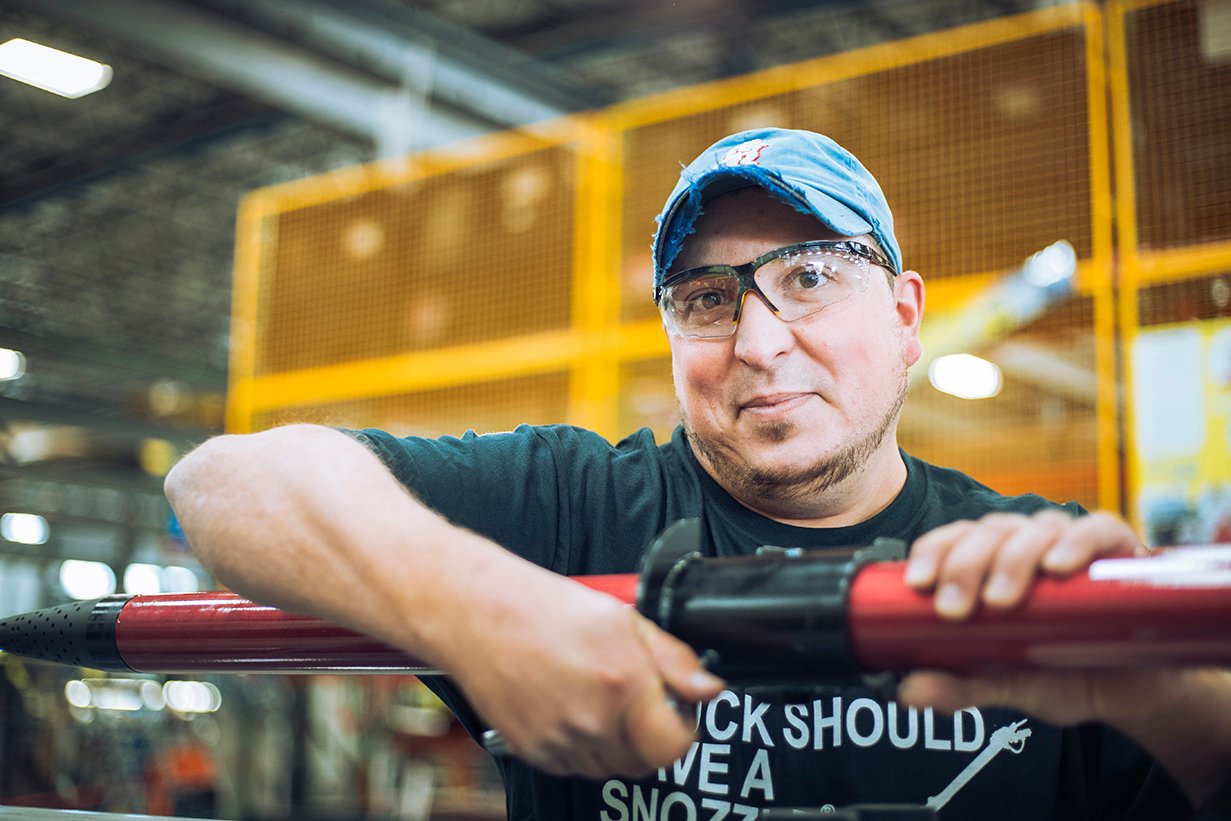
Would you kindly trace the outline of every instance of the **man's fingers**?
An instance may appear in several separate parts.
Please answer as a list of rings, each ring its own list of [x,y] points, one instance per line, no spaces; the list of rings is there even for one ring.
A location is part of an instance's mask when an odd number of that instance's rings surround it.
[[[918,539],[912,544],[905,574],[905,582],[911,587],[921,590],[930,589],[936,582],[939,571],[948,552],[955,543],[975,526],[975,522],[963,520],[936,528]]]
[[[704,669],[692,648],[684,642],[660,629],[650,621],[634,611],[633,616],[636,631],[643,645],[653,661],[668,691],[674,696],[688,702],[706,701],[718,695],[725,685],[721,679]]]
[[[964,531],[948,549],[937,577],[935,606],[937,613],[946,619],[961,619],[967,617],[974,610],[994,557],[1004,543],[1020,525],[1023,517],[1012,515],[989,515]]]
[[[995,556],[982,592],[982,599],[988,605],[1003,609],[1015,606],[1021,601],[1034,578],[1042,557],[1052,549],[1063,530],[1071,521],[1070,517],[1060,511],[1048,510],[1039,513],[1024,521],[1021,527],[1006,538]]]
[[[694,730],[677,711],[674,703],[660,685],[645,688],[635,699],[626,712],[625,726],[629,743],[636,755],[651,769],[665,766],[682,756],[695,738]]]
[[[952,712],[975,703],[961,692],[966,682],[966,678],[937,671],[917,671],[911,673],[903,679],[898,688],[897,700],[904,705],[920,708],[932,707],[945,712]]]
[[[1108,513],[1096,512],[1074,521],[1057,540],[1055,544],[1043,558],[1042,565],[1049,573],[1068,574],[1080,569],[1099,556],[1119,552],[1130,553],[1137,552],[1141,547],[1141,542],[1126,522]]]
[[[1059,726],[1068,726],[1086,721],[1101,720],[1109,708],[1108,697],[1119,698],[1115,693],[1140,693],[1154,671],[1105,671],[1093,672],[1024,670],[998,674],[963,676],[930,670],[913,672],[902,681],[898,691],[898,701],[916,708],[930,707],[949,713],[971,706],[1011,708]]]

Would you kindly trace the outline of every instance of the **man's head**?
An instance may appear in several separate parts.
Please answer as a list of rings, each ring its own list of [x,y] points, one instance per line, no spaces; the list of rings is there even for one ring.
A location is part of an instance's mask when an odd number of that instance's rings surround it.
[[[684,169],[660,216],[652,250],[655,268],[654,298],[657,303],[663,280],[706,202],[727,191],[760,186],[801,212],[811,215],[840,237],[871,235],[899,274],[902,269],[901,254],[894,234],[892,214],[878,183],[856,158],[828,137],[808,131],[768,128],[741,132],[721,139],[708,148]]]
[[[655,242],[655,291],[670,338],[677,395],[688,436],[705,469],[746,505],[780,519],[822,519],[843,503],[838,492],[822,497],[822,491],[885,484],[886,470],[901,467],[894,434],[906,384],[906,368],[919,358],[918,325],[922,310],[922,283],[915,272],[903,272],[889,209],[876,182],[854,157],[826,138],[804,132],[765,130],[726,137],[688,167],[666,206]]]

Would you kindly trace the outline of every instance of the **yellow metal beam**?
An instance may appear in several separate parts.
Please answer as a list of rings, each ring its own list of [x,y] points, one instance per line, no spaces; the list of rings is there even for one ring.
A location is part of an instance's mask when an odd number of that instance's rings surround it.
[[[630,129],[768,97],[818,85],[903,67],[1081,25],[1087,14],[1088,3],[1061,5],[825,56],[808,61],[775,67],[737,77],[700,84],[614,105],[607,110],[619,128]]]
[[[444,349],[420,351],[260,376],[251,380],[249,405],[252,413],[345,401],[403,394],[418,391],[563,370],[573,367],[582,358],[592,354],[595,344],[576,331],[564,330],[489,341]]]
[[[1120,402],[1116,339],[1116,308],[1114,282],[1114,254],[1112,230],[1114,207],[1111,188],[1111,142],[1107,96],[1107,57],[1105,45],[1104,17],[1095,6],[1086,6],[1084,16],[1087,112],[1093,256],[1079,281],[1083,291],[1093,296],[1096,389],[1097,471],[1098,504],[1104,510],[1117,510],[1122,507]]]
[[[260,281],[262,253],[272,239],[267,235],[271,223],[268,198],[263,190],[248,194],[241,202],[237,213],[235,258],[233,266],[232,297],[226,418],[226,429],[233,433],[251,431],[253,414],[251,386],[255,372]]]
[[[1137,284],[1139,288],[1151,285],[1202,276],[1231,272],[1231,240],[1171,249],[1137,251]]]
[[[498,132],[408,156],[374,161],[271,186],[261,189],[274,211],[285,212],[337,201],[376,190],[418,181],[448,172],[478,167],[579,140],[580,115],[562,118],[528,128]]]
[[[587,338],[603,338],[618,320],[619,292],[618,257],[614,249],[618,246],[618,194],[612,193],[619,175],[614,164],[618,149],[615,136],[602,118],[597,115],[587,121],[577,149],[578,179],[574,205],[572,326]],[[618,364],[610,341],[591,345],[591,352],[577,360],[569,384],[569,420],[574,424],[588,428],[610,438],[617,434]]]
[[[1117,311],[1120,358],[1117,384],[1124,396],[1132,396],[1133,375],[1132,350],[1138,324],[1138,238],[1136,218],[1137,206],[1135,178],[1133,134],[1126,37],[1128,5],[1120,0],[1109,0],[1104,12],[1107,53],[1108,88],[1111,110],[1117,240],[1116,278],[1118,302]],[[1139,531],[1141,524],[1137,503],[1140,487],[1139,466],[1132,432],[1135,419],[1132,403],[1123,400],[1120,404],[1120,427],[1123,432],[1124,506],[1128,509],[1122,511]]]

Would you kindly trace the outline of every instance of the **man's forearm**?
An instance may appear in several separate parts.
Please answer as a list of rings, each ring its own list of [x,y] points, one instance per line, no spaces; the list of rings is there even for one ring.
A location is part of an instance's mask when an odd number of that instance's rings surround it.
[[[1139,688],[1120,691],[1110,703],[1105,704],[1106,721],[1132,737],[1171,773],[1196,805],[1200,806],[1231,777],[1231,671],[1202,669],[1171,673],[1143,674]]]
[[[497,586],[524,563],[482,538],[455,527],[412,497],[370,451],[346,435],[324,427],[294,426],[248,436],[224,436],[210,441],[181,461],[166,478],[166,493],[196,554],[220,581],[245,596],[292,611],[308,613],[375,635],[438,665],[449,642],[450,624],[464,597],[456,587]]]

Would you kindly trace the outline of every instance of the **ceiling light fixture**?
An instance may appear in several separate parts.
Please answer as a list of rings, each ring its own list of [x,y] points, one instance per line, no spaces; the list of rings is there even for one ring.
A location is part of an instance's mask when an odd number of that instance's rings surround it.
[[[1002,385],[1002,376],[999,367],[991,362],[969,354],[956,354],[937,358],[929,366],[928,374],[930,382],[938,390],[965,399],[978,399],[994,397],[999,393]]]
[[[8,541],[21,544],[34,545],[46,544],[49,537],[49,525],[45,518],[36,514],[9,512],[0,516],[0,536]]]
[[[4,348],[0,348],[0,382],[16,380],[24,374],[26,369],[26,360],[23,354],[19,351]]]
[[[107,87],[113,75],[110,66],[82,57],[20,38],[15,38],[0,45],[0,74],[70,99],[75,99]]]

